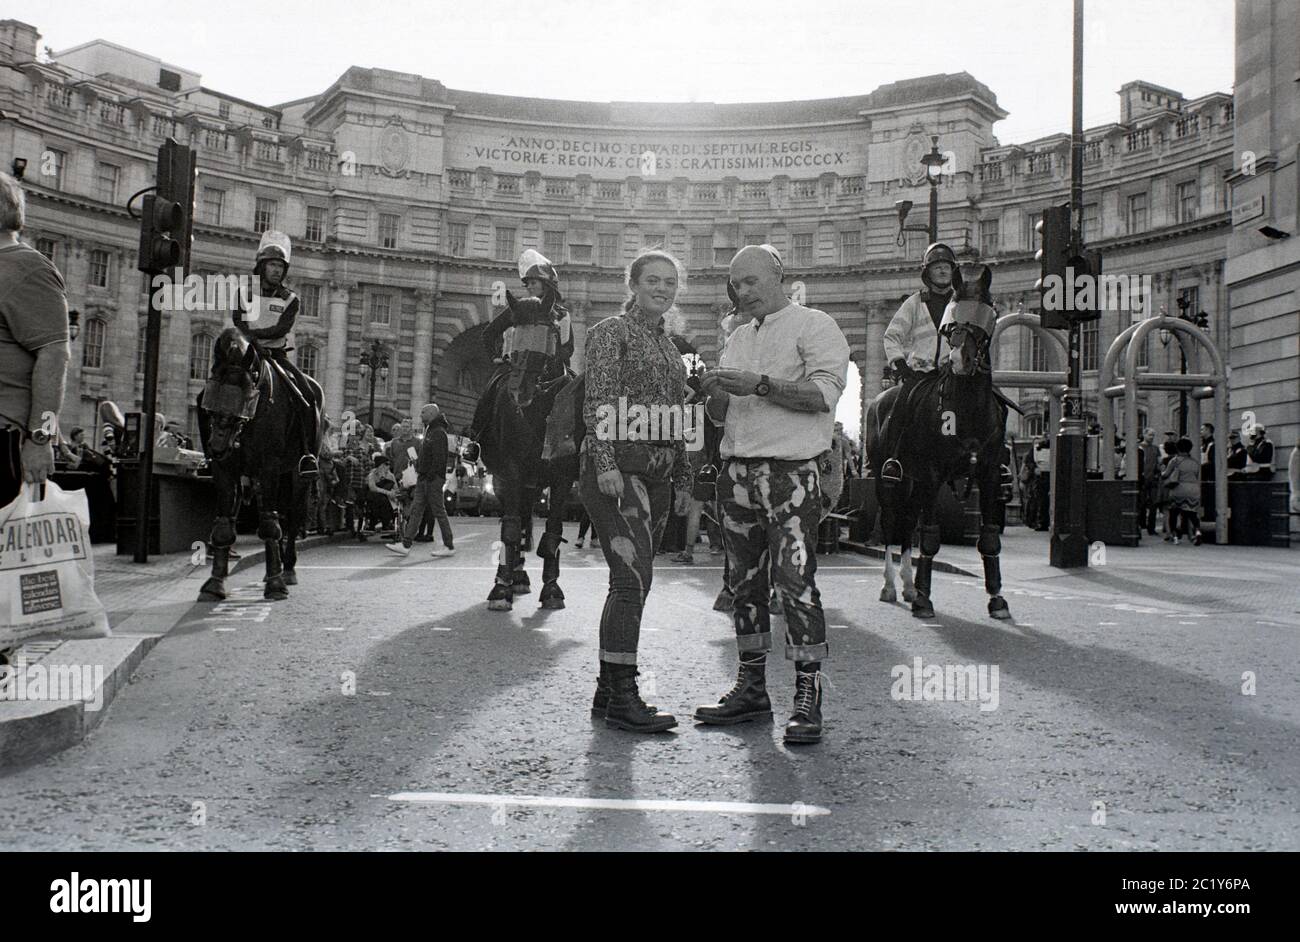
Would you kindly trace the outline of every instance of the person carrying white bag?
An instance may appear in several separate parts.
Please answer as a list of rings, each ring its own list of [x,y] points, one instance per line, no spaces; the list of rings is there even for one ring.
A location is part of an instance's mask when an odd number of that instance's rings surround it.
[[[106,637],[110,635],[107,613],[95,594],[93,555],[89,541],[89,505],[84,491],[64,491],[51,481],[40,484],[25,483],[16,499],[0,510],[0,649],[8,649],[41,636],[68,638]]]
[[[37,635],[62,632],[75,624],[96,635],[108,634],[107,617],[94,597],[91,555],[87,539],[88,507],[84,493],[67,495],[50,483],[44,500],[38,500],[42,482],[46,482],[54,466],[53,444],[57,439],[69,354],[68,308],[63,278],[46,256],[18,240],[25,221],[25,200],[20,184],[11,176],[0,172],[0,509],[0,657],[0,665],[6,664],[16,643]]]

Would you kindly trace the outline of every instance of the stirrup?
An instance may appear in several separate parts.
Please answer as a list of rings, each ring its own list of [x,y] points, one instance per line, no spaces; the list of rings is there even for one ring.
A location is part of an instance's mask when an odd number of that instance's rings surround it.
[[[881,469],[881,482],[889,484],[896,484],[901,483],[903,476],[903,472],[901,464],[897,459],[891,457],[884,462]]]
[[[316,456],[308,454],[301,457],[299,462],[298,469],[299,476],[303,479],[308,480],[316,478],[319,472]]]

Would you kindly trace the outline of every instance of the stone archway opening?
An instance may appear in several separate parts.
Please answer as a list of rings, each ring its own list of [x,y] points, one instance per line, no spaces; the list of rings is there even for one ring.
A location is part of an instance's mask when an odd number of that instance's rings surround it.
[[[483,346],[483,335],[486,325],[481,324],[466,329],[452,340],[443,354],[438,368],[435,398],[447,419],[452,431],[459,432],[470,424],[479,398],[486,387],[495,367]]]

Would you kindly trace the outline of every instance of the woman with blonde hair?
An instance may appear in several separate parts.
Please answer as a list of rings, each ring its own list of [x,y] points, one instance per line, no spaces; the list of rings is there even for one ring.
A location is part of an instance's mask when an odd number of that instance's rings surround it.
[[[684,278],[681,264],[665,250],[647,250],[633,261],[626,276],[629,295],[622,312],[595,324],[587,334],[583,417],[587,431],[581,449],[580,490],[610,570],[609,591],[599,626],[599,675],[592,713],[604,715],[606,726],[641,732],[660,732],[678,725],[675,717],[645,704],[637,687],[637,655],[642,609],[651,586],[654,558],[663,534],[676,489],[676,512],[684,513],[690,498],[691,473],[683,437],[661,428],[644,433],[634,424],[617,421],[638,406],[650,415],[683,408],[686,373],[680,354],[664,330],[664,317],[672,307]]]

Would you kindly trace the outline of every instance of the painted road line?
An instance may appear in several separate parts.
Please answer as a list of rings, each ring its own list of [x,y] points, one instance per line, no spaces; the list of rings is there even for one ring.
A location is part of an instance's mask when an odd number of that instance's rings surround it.
[[[521,795],[504,795],[428,792],[400,792],[386,796],[376,795],[371,796],[397,802],[502,806],[567,808],[595,810],[691,812],[792,816],[823,816],[831,814],[830,809],[801,803],[785,804],[767,804],[747,802],[666,800],[576,798]]]
[[[216,632],[236,632],[238,629],[231,627],[227,627],[225,628],[214,628],[213,631]]]
[[[341,632],[346,629],[342,627],[325,627],[321,630],[333,632]]]
[[[1100,626],[1115,626],[1120,623],[1104,621],[1097,624]]]

